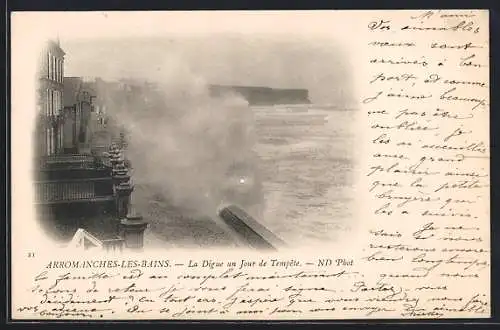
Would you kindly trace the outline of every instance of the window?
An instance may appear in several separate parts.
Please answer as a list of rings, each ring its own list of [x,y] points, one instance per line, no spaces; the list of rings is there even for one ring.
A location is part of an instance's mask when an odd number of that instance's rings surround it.
[[[62,92],[60,91],[58,91],[58,106],[57,111],[58,109],[58,114],[62,114],[63,107],[62,106]]]
[[[50,115],[54,115],[54,91],[52,90],[50,90]]]
[[[51,155],[52,146],[51,143],[51,133],[50,128],[47,128],[46,133],[46,139],[47,155]]]
[[[55,152],[55,146],[56,148],[55,141],[56,143],[55,136],[54,127],[51,127],[50,129],[51,135],[50,133],[51,137],[51,154],[54,154]]]
[[[52,79],[52,56],[50,52],[49,53],[48,57],[49,65],[49,73],[48,78],[49,80]]]
[[[46,61],[47,65],[47,78],[50,79],[50,70],[51,68],[50,53],[51,52],[47,53]]]
[[[49,79],[52,80],[53,78],[53,58],[51,53],[49,58],[50,64],[50,70]]]
[[[51,62],[52,62],[51,66],[52,70],[51,75],[51,80],[54,80],[55,78],[55,58],[52,54],[51,57]]]
[[[64,140],[63,139],[64,133],[63,133],[64,131],[63,126],[60,126],[59,132],[60,142],[59,140],[61,150],[63,147]]]
[[[54,91],[53,94],[53,115],[56,115],[58,112],[58,98],[57,100],[58,94],[57,96],[58,92],[59,91]]]
[[[48,116],[50,115],[50,90],[48,89],[46,89],[46,94],[45,111],[45,115]]]
[[[58,112],[58,91],[54,91],[53,94],[54,94],[53,97],[54,97],[53,102],[53,113],[55,116]]]
[[[57,82],[60,82],[60,59],[58,58],[56,59],[57,63],[57,76],[56,78]]]
[[[53,70],[52,76],[52,80],[56,80],[56,60],[55,56],[52,56],[52,60],[53,62],[52,66]]]
[[[61,135],[61,128],[58,126],[56,130],[56,137],[55,135],[56,143],[56,152],[60,152],[59,151],[61,148],[61,137],[60,139]]]
[[[52,133],[53,147],[53,153],[55,153],[57,146],[56,134],[54,133],[56,133],[54,127],[51,128]]]
[[[46,155],[50,155],[50,151],[49,146],[50,148],[49,132],[47,128],[45,131],[45,147]]]

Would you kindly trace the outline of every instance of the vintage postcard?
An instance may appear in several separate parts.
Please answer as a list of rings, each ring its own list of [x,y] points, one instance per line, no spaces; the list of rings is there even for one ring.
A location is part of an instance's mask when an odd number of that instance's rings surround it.
[[[12,122],[11,319],[16,320],[245,320],[416,319],[490,318],[489,18],[486,10],[403,10],[331,11],[57,12],[12,12]]]

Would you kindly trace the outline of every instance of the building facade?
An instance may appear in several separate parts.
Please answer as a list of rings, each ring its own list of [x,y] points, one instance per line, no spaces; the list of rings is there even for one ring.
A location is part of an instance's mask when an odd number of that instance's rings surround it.
[[[40,156],[49,156],[63,152],[63,143],[64,135],[63,128],[64,116],[63,109],[64,87],[63,83],[64,79],[64,60],[65,54],[58,41],[48,41],[41,53],[38,74],[38,90],[37,101],[39,119],[36,131],[37,150]]]
[[[64,131],[64,135],[63,146],[66,153],[90,154],[90,145],[92,134],[92,114],[94,110],[93,100],[96,96],[95,91],[89,83],[84,81],[82,77],[64,77],[64,110],[65,114]]]
[[[120,151],[116,146],[111,147],[109,141],[104,141],[100,147],[108,151],[107,157],[97,157],[92,150],[92,140],[97,126],[92,124],[99,121],[94,115],[93,99],[97,96],[93,84],[85,81],[79,77],[64,77],[64,60],[65,54],[58,41],[48,41],[41,53],[38,74],[37,105],[38,115],[35,133],[35,159],[34,202],[40,215],[40,225],[59,239],[71,240],[70,245],[81,247],[89,244],[106,248],[142,248],[142,236],[146,225],[139,216],[129,216],[128,211],[130,198],[133,188],[128,171]]]

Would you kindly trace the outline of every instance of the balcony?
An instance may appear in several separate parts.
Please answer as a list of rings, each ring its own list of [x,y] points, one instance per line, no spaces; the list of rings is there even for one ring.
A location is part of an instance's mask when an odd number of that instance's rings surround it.
[[[81,202],[102,202],[113,201],[113,183],[111,177],[106,177],[102,178],[79,179],[65,180],[60,180],[38,181],[34,182],[35,188],[35,204],[55,204]]]
[[[100,157],[96,157],[92,155],[78,154],[60,154],[56,155],[46,156],[37,159],[35,186],[35,204],[56,204],[78,202],[90,202],[109,201],[113,200],[113,183],[111,175],[112,173],[111,167],[106,165]]]
[[[42,171],[47,170],[72,170],[85,169],[89,170],[94,169],[99,169],[105,167],[101,159],[92,155],[80,154],[62,154],[58,155],[54,155],[41,157],[38,160],[37,168]]]

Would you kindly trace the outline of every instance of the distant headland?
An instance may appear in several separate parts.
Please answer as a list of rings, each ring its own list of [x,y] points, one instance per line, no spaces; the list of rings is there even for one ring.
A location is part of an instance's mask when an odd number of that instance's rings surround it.
[[[227,93],[236,93],[241,95],[248,101],[250,105],[267,105],[290,104],[307,104],[311,103],[309,99],[309,93],[307,89],[282,89],[259,86],[247,86],[225,85],[209,85],[209,91],[212,96],[220,96]]]

